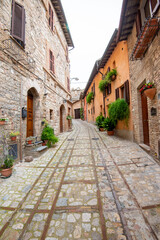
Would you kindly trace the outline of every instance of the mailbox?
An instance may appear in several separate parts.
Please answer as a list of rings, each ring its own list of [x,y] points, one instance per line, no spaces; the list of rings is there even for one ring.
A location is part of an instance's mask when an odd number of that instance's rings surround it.
[[[27,109],[23,107],[22,110],[22,117],[23,119],[27,117]]]

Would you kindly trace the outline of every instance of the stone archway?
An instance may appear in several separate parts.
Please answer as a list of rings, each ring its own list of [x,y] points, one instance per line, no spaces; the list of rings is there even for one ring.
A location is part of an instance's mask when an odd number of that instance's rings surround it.
[[[61,105],[60,108],[60,132],[64,132],[65,128],[65,109],[64,105]]]
[[[38,133],[38,129],[37,129],[40,116],[39,117],[40,112],[40,108],[39,95],[37,91],[34,87],[33,87],[29,89],[27,93],[27,137],[32,136],[36,136]]]

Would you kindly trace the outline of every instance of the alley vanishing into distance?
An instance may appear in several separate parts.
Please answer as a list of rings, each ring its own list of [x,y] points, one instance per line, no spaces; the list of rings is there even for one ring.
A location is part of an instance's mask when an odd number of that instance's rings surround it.
[[[29,163],[20,163],[15,166],[13,174],[10,178],[4,180],[0,178],[0,239],[7,240],[36,240],[40,239],[53,240],[86,239],[101,240],[123,240],[127,239],[140,240],[149,240],[160,239],[160,166],[145,152],[136,144],[113,136],[109,137],[106,132],[98,132],[96,127],[81,120],[73,121],[73,131],[64,133],[59,136],[59,141],[54,148],[50,149],[40,157]]]

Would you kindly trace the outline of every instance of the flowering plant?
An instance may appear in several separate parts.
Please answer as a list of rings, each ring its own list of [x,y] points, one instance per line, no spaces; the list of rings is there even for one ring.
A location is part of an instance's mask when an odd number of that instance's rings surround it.
[[[18,131],[14,132],[11,132],[10,134],[11,138],[12,136],[16,136],[20,135],[20,132]]]
[[[148,89],[156,87],[154,85],[154,83],[150,82],[148,84],[147,82],[144,86],[143,84],[143,87],[138,91],[143,92]]]

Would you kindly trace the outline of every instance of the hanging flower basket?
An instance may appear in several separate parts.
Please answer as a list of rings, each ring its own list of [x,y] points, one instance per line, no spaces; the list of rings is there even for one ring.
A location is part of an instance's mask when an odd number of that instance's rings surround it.
[[[152,88],[145,90],[144,93],[146,96],[152,100],[154,99],[156,92],[156,88]]]

